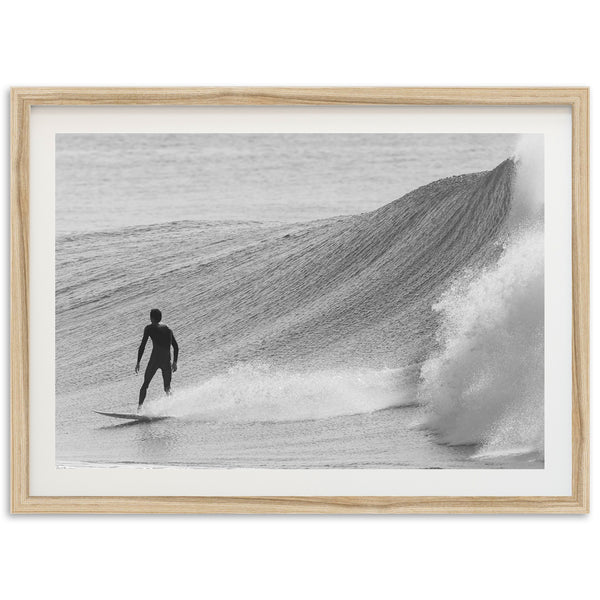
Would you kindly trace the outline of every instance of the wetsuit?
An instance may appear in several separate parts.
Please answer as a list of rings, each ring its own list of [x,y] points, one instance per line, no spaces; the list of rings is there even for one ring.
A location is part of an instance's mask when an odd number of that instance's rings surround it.
[[[142,358],[148,338],[152,339],[153,346],[152,351],[145,373],[143,385],[140,390],[139,401],[139,407],[143,404],[148,387],[157,370],[161,368],[165,392],[170,394],[170,389],[172,370],[170,350],[171,344],[174,350],[173,361],[177,364],[179,349],[172,331],[167,325],[158,323],[153,323],[146,326],[144,330],[143,338],[138,351],[138,365]]]

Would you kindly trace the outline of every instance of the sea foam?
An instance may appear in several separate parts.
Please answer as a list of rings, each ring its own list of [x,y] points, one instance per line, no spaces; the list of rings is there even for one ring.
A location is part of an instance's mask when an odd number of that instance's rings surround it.
[[[257,364],[240,364],[197,385],[178,390],[167,400],[154,402],[148,409],[149,413],[218,422],[300,421],[371,412],[412,403],[408,395],[401,397],[398,393],[401,375],[399,370],[393,369],[377,370],[369,369],[353,370],[327,370],[307,372],[294,372]]]

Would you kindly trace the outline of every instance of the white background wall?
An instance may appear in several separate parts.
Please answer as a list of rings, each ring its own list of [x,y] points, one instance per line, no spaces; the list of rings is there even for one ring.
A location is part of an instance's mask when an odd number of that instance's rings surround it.
[[[2,217],[2,273],[8,290],[9,85],[429,85],[468,86],[591,85],[593,116],[598,105],[600,81],[597,9],[592,1],[553,2],[529,0],[490,2],[461,0],[400,2],[266,1],[164,2],[113,0],[94,3],[58,0],[43,2],[9,0],[2,9],[1,53],[2,179],[5,201]],[[3,347],[2,387],[6,399],[1,437],[4,503],[0,521],[0,593],[6,598],[248,598],[402,597],[413,598],[526,598],[599,597],[598,554],[600,535],[600,509],[593,496],[591,516],[362,516],[352,517],[288,516],[226,517],[162,516],[8,516],[8,342]],[[0,299],[8,332],[8,291]],[[592,482],[598,470],[593,462]]]

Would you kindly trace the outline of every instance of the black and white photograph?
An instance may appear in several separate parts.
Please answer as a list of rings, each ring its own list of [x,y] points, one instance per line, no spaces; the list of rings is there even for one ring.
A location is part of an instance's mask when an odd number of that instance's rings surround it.
[[[598,594],[597,562],[600,520],[598,445],[600,374],[600,209],[592,199],[599,176],[600,80],[597,8],[590,0],[563,3],[517,0],[488,5],[472,0],[416,2],[174,2],[164,5],[119,0],[95,3],[32,1],[3,4],[4,165],[5,360],[3,596],[10,600],[384,600],[593,600]]]
[[[513,133],[60,133],[55,136],[55,307],[56,463],[57,467],[164,467],[228,469],[544,469],[544,135]]]

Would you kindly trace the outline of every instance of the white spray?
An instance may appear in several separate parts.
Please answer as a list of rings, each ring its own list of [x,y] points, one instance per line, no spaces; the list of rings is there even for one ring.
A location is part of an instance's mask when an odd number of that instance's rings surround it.
[[[177,391],[170,400],[155,402],[149,410],[153,414],[176,416],[214,422],[300,421],[371,412],[409,403],[411,400],[401,398],[398,394],[400,371],[389,369],[380,370],[368,369],[341,371],[329,370],[306,372],[297,372],[271,368],[265,365],[247,363],[238,365],[195,386]]]
[[[423,364],[420,397],[427,410],[426,427],[436,431],[440,441],[451,444],[478,444],[482,453],[532,453],[538,458],[543,457],[544,353],[544,246],[543,221],[543,136],[525,136],[513,160],[518,164],[511,209],[506,222],[505,250],[496,264],[476,274],[466,273],[452,285],[433,308],[441,315],[442,325],[439,335],[440,351]]]

